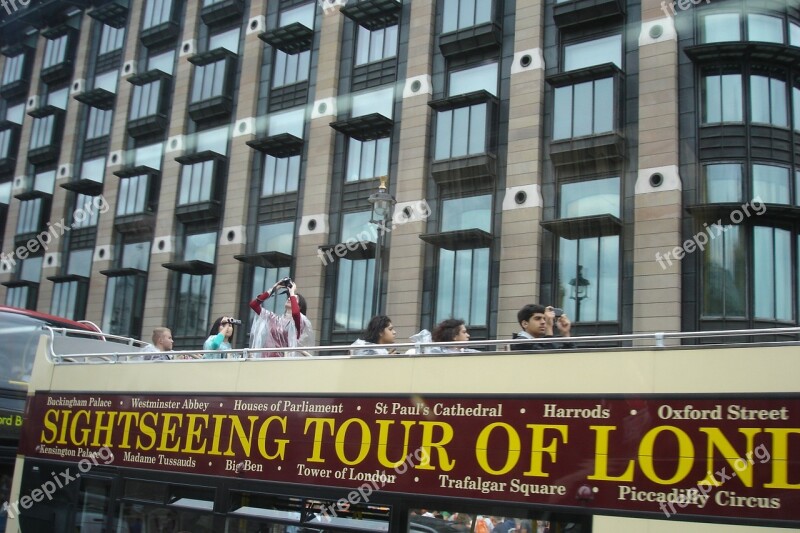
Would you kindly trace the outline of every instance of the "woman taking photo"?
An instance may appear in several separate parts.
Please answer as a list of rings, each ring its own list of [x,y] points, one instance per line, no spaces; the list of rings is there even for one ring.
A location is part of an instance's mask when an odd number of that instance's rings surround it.
[[[204,359],[221,359],[228,356],[219,351],[232,350],[232,341],[235,331],[233,322],[235,318],[226,316],[222,316],[215,321],[212,327],[208,337],[203,346],[203,350],[214,350],[214,352],[206,352],[202,355]]]

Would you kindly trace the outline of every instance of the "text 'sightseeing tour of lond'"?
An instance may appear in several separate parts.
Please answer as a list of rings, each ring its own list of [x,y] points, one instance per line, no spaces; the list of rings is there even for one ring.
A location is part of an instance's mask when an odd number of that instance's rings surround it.
[[[371,397],[159,396],[42,393],[31,397],[20,449],[26,456],[77,462],[105,446],[115,454],[111,465],[289,482],[303,482],[354,489],[367,482],[375,490],[626,511],[641,514],[678,512],[697,515],[724,516],[732,511],[752,519],[790,520],[800,498],[800,398],[757,399],[744,397],[719,400],[648,397],[604,399],[489,397]]]

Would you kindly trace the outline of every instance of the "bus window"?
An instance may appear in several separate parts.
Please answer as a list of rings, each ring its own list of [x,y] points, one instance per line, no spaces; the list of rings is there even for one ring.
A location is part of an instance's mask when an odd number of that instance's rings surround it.
[[[212,488],[199,487],[134,480],[126,480],[123,495],[123,500],[119,507],[116,531],[122,533],[154,532],[175,533],[186,531],[194,533],[213,533],[213,504],[216,491]]]
[[[0,327],[0,382],[0,388],[13,390],[26,391],[38,344],[42,331],[42,322],[26,316],[8,313],[4,314]]]
[[[572,518],[554,519],[551,515],[549,520],[539,520],[521,517],[495,515],[475,513],[453,512],[443,510],[413,509],[409,511],[409,533],[559,533],[568,531],[572,533],[585,533],[589,532],[588,519],[584,522]]]

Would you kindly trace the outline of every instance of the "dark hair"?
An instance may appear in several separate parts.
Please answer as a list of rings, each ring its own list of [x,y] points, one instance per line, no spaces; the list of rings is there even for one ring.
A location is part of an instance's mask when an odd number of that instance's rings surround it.
[[[375,344],[380,338],[383,332],[391,323],[391,318],[385,315],[377,315],[372,318],[368,324],[364,333],[364,341]]]
[[[307,304],[305,299],[301,294],[297,293],[294,295],[297,297],[299,310],[300,310],[301,314],[306,315],[307,308]]]
[[[212,326],[208,336],[214,336],[221,332],[219,330],[222,320],[225,318],[231,318],[227,315],[223,316],[217,318]],[[235,334],[235,325],[231,325],[232,330],[230,338],[231,345],[233,346],[233,341]]]
[[[518,312],[517,316],[519,325],[521,325],[523,321],[529,321],[532,315],[538,313],[545,313],[545,307],[541,305],[537,304],[527,304]]]
[[[441,322],[434,327],[432,334],[432,340],[435,342],[452,342],[458,334],[461,326],[465,324],[464,320],[451,318]]]

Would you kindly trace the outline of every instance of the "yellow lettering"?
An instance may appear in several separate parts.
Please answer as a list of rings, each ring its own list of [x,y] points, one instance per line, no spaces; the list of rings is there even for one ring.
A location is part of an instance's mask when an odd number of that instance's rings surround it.
[[[196,453],[205,454],[207,439],[202,437],[202,431],[208,428],[208,414],[188,413],[186,416],[188,420],[186,435],[186,441],[182,450],[185,453]],[[195,439],[197,442],[197,447],[195,447]]]
[[[251,451],[252,437],[255,421],[259,420],[257,415],[247,416],[250,423],[249,433],[245,434],[244,429],[238,416],[231,416],[230,419],[232,423],[232,429],[229,440],[228,448],[224,455],[232,456],[237,454],[233,450],[234,430],[239,440],[239,443],[242,447],[245,453],[245,456],[250,457]]]
[[[543,456],[545,452],[549,455],[551,462],[556,463],[556,455],[557,437],[553,437],[549,444],[545,446],[544,441],[545,432],[549,430],[556,430],[560,435],[565,445],[568,441],[568,425],[531,424],[527,424],[526,427],[531,429],[532,433],[531,444],[530,469],[522,475],[528,476],[543,477],[549,477],[549,473],[545,473],[542,468]]]
[[[121,443],[119,444],[118,448],[122,449],[126,449],[131,447],[129,442],[131,421],[135,421],[138,425],[139,417],[139,413],[127,411],[119,412],[118,423],[123,423],[123,431]]]
[[[368,453],[371,440],[371,436],[370,431],[367,425],[363,420],[355,418],[350,418],[345,421],[336,432],[335,447],[337,456],[344,464],[352,466],[358,464],[364,460]],[[356,424],[361,427],[361,445],[357,457],[353,460],[349,460],[345,455],[345,444],[348,440],[346,434],[348,429],[352,424]],[[353,443],[357,440],[353,438]]]
[[[182,419],[183,414],[173,413],[162,413],[161,416],[162,423],[160,444],[157,448],[158,451],[178,452],[180,448],[180,438],[178,438],[176,442],[175,436],[176,430]]]
[[[402,465],[408,455],[408,447],[410,436],[410,428],[414,426],[416,422],[409,420],[401,420],[400,423],[405,430],[403,437],[403,449],[400,458],[395,461],[390,460],[387,456],[387,452],[389,436],[388,435],[390,427],[396,422],[392,420],[375,420],[379,427],[379,433],[377,453],[377,459],[382,466],[389,468],[395,468]],[[393,443],[397,442],[393,440]]]
[[[507,423],[497,422],[486,426],[480,433],[476,442],[476,456],[478,463],[484,471],[491,474],[500,475],[508,473],[517,463],[519,459],[521,451],[521,441],[519,436],[515,429]],[[505,463],[501,469],[493,469],[488,462],[488,443],[491,432],[498,427],[504,429],[508,437],[508,452]]]
[[[444,471],[451,471],[455,464],[455,460],[449,460],[445,445],[451,441],[454,435],[453,429],[451,425],[444,422],[430,421],[420,421],[419,424],[422,425],[423,431],[421,442],[420,449],[424,451],[424,456],[420,463],[415,466],[416,469],[429,470],[436,470],[430,463],[432,456],[431,449],[436,448],[441,468]],[[433,433],[436,427],[441,429],[442,435],[438,441],[434,441]]]
[[[89,440],[89,435],[91,431],[88,427],[84,427],[80,432],[83,436],[79,439],[76,434],[76,430],[79,422],[79,417],[85,418],[86,425],[88,426],[91,420],[91,413],[87,410],[80,410],[76,412],[74,417],[70,426],[70,437],[73,445],[80,446],[86,446]]]
[[[764,430],[772,435],[772,452],[769,457],[763,460],[772,463],[772,475],[771,482],[764,485],[765,488],[793,489],[795,490],[800,489],[800,483],[790,484],[788,480],[788,468],[789,464],[788,449],[788,439],[790,434],[800,435],[800,429],[794,428],[773,428]]]
[[[739,428],[739,432],[744,434],[746,438],[745,451],[740,456],[719,428],[706,427],[702,427],[698,429],[708,435],[707,456],[707,477],[697,483],[707,485],[715,485],[719,484],[714,480],[714,447],[720,452],[728,465],[735,469],[737,475],[746,487],[753,487],[753,473],[752,464],[746,459],[748,450],[752,453],[753,447],[753,436],[761,431],[759,428]],[[740,459],[745,462],[744,468],[740,469]]]
[[[270,416],[262,425],[258,434],[258,442],[257,444],[259,453],[265,458],[271,460],[278,458],[282,460],[284,459],[286,444],[290,441],[287,439],[275,439],[274,441],[277,445],[277,449],[274,454],[270,454],[266,449],[267,434],[271,423],[275,421],[279,422],[285,436],[287,421],[286,417]]]
[[[59,416],[59,411],[50,409],[45,412],[43,422],[44,428],[41,433],[40,437],[40,441],[45,444],[52,444],[56,439],[58,430],[57,423]]]
[[[114,427],[114,422],[117,414],[117,412],[96,411],[95,416],[94,437],[92,441],[92,446],[110,446],[112,441],[112,435]],[[104,415],[108,415],[108,420],[105,424],[103,423]],[[101,445],[100,440],[104,434],[105,439]]]
[[[674,426],[659,426],[652,429],[645,434],[640,444],[638,458],[641,470],[647,478],[656,483],[664,485],[670,485],[681,481],[688,475],[694,462],[695,450],[690,438],[684,431]],[[674,434],[678,443],[678,463],[675,474],[670,479],[662,479],[655,473],[653,453],[656,437],[664,431]]]
[[[334,431],[334,418],[307,418],[304,431],[306,435],[310,426],[314,425],[314,443],[311,457],[307,458],[306,461],[313,462],[325,462],[325,460],[320,456],[323,437],[323,432],[326,426],[329,428],[330,435],[333,435]]]
[[[155,413],[151,412],[144,412],[141,416],[139,428],[141,434],[137,437],[136,449],[140,449],[146,451],[152,449],[156,442],[156,435],[155,428],[147,424],[147,419],[152,419],[153,424],[155,424],[157,420]],[[149,437],[149,444],[145,445],[142,440],[142,436]]]

